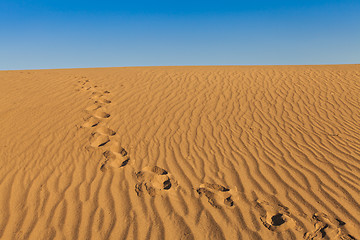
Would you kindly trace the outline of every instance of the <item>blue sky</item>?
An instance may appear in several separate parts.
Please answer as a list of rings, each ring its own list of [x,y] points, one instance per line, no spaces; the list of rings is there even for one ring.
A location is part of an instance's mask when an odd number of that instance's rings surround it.
[[[360,0],[355,0],[322,0],[266,1],[262,0],[246,1],[135,1],[98,1],[40,0],[36,1],[22,0],[0,0],[0,70],[17,69],[68,68],[91,67],[152,66],[187,65],[274,65],[313,64],[345,64],[360,63]]]

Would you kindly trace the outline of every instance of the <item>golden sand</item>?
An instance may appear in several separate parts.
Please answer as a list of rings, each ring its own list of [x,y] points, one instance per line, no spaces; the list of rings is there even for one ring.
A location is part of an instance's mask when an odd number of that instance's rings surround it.
[[[17,71],[0,71],[0,239],[238,239],[360,239],[360,65],[334,65],[330,66],[256,66],[154,67]]]

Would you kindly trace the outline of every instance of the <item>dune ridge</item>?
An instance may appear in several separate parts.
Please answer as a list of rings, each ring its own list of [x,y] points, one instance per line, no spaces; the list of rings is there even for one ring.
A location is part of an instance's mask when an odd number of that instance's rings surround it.
[[[2,138],[0,138],[0,239],[288,239],[360,239],[360,129],[359,124],[360,65],[332,65],[328,66],[230,66],[178,67],[152,67],[10,71],[0,71],[0,104]]]

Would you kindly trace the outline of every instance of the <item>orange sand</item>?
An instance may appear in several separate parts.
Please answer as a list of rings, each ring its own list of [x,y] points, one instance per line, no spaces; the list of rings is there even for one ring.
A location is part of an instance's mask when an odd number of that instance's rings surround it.
[[[249,239],[360,239],[360,65],[334,65],[330,66],[296,66],[150,67],[20,71],[0,71],[0,239]]]

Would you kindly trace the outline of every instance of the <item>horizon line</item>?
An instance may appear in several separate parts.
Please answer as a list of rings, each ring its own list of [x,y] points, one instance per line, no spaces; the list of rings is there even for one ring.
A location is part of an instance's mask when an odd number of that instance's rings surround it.
[[[47,70],[63,70],[84,69],[90,69],[111,68],[132,68],[163,67],[204,67],[219,66],[217,67],[224,66],[222,67],[240,66],[238,67],[244,66],[251,67],[251,66],[255,67],[268,66],[318,66],[349,65],[360,65],[360,63],[328,63],[324,64],[262,64],[256,65],[248,64],[250,65],[245,64],[241,65],[232,64],[228,65],[220,65],[216,64],[204,65],[150,65],[128,66],[122,66],[100,67],[69,67],[61,68],[63,67],[55,68],[45,68],[13,69],[0,69],[0,71],[26,71]]]

